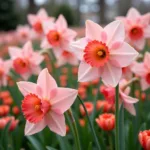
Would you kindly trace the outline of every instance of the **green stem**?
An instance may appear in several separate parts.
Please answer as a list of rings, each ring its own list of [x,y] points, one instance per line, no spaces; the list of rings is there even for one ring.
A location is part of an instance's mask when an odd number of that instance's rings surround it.
[[[116,93],[115,108],[115,150],[119,150],[119,83],[116,87]]]
[[[113,150],[113,147],[112,136],[110,132],[108,132],[108,135],[109,147],[110,150]]]
[[[80,143],[79,136],[76,123],[72,112],[71,107],[67,112],[69,116],[72,123],[73,128],[74,132],[75,140],[77,150],[81,150]]]
[[[78,95],[78,99],[79,99],[81,104],[83,107],[85,112],[90,126],[93,136],[95,140],[96,145],[97,145],[98,150],[101,150],[101,148],[99,144],[98,139],[96,135],[95,130],[94,131],[93,125],[89,117],[88,113],[84,104],[80,97]]]

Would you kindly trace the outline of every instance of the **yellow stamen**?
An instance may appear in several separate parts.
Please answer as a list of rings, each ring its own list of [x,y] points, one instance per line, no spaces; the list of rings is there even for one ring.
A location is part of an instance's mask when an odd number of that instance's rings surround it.
[[[100,51],[97,52],[97,55],[102,56],[103,56],[104,52],[100,50]]]
[[[40,105],[35,105],[35,110],[39,110],[40,109]]]

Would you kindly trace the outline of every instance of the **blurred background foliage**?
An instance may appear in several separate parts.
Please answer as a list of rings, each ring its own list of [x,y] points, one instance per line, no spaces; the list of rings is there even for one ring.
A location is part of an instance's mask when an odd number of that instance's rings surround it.
[[[86,19],[90,19],[96,22],[103,24],[105,24],[113,20],[116,16],[121,15],[125,15],[130,7],[134,7],[138,9],[141,13],[145,13],[149,11],[150,5],[150,0],[0,0],[1,5],[0,6],[0,30],[9,30],[14,29],[17,25],[18,24],[26,24],[27,22],[27,17],[26,17],[28,13],[35,13],[42,7],[46,9],[49,15],[57,17],[61,12],[64,15],[67,20],[69,25],[72,26],[79,26],[84,25]]]

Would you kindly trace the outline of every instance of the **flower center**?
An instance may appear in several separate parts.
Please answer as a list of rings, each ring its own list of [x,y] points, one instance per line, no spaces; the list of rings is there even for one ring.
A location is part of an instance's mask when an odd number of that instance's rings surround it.
[[[48,32],[47,37],[48,42],[53,46],[58,46],[60,42],[61,36],[60,38],[60,34],[55,30],[52,30]]]
[[[146,76],[146,80],[149,85],[150,83],[150,74],[149,72]]]
[[[85,48],[84,51],[84,57],[85,61],[93,67],[99,67],[104,66],[104,64],[108,61],[109,57],[109,53],[108,48],[105,43],[103,43],[95,40],[90,42],[89,42]]]
[[[40,99],[37,95],[33,94],[29,94],[25,96],[23,101],[22,102],[22,110],[24,115],[26,119],[27,120],[32,123],[36,123],[42,120],[45,115],[50,111],[51,106],[48,100],[44,100]]]
[[[143,35],[143,31],[141,27],[136,26],[132,28],[131,29],[129,33],[130,38],[134,40],[138,40],[142,38]]]
[[[69,51],[64,50],[62,54],[64,57],[68,58],[72,56],[72,53],[68,52]]]
[[[13,66],[16,72],[20,74],[23,74],[29,71],[29,61],[27,59],[17,58],[13,61]]]
[[[33,25],[33,29],[38,33],[42,33],[42,31],[43,31],[41,22],[37,22]]]

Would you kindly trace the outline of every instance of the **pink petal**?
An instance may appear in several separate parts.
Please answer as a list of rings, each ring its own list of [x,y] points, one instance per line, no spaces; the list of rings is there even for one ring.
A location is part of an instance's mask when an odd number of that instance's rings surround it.
[[[32,25],[34,25],[37,21],[37,17],[34,15],[30,14],[27,16],[28,22]]]
[[[12,61],[10,60],[8,60],[4,62],[5,73],[8,74],[10,70],[12,67]]]
[[[103,28],[99,25],[98,24],[93,22],[94,21],[87,20],[86,23],[86,38],[90,39],[91,40],[96,40],[100,41],[101,39],[101,33],[103,30]]]
[[[51,20],[47,20],[43,22],[42,21],[42,26],[45,34],[47,34],[50,30],[54,30],[55,29],[55,25]]]
[[[51,48],[51,46],[47,40],[48,39],[44,38],[41,43],[40,47],[43,49],[47,49]]]
[[[113,22],[107,25],[104,29],[104,30],[107,34],[107,45],[110,46],[112,46],[110,45],[116,41],[124,41],[125,37],[125,33],[124,24],[120,21],[113,21]]]
[[[103,81],[106,86],[108,86],[115,87],[119,82],[121,78],[122,74],[122,69],[115,66],[108,62],[104,67],[103,67],[101,76]]]
[[[52,131],[62,136],[65,136],[66,134],[66,128],[65,119],[64,115],[59,115],[54,112],[51,111],[51,112],[47,114],[46,118],[46,122],[51,131]]]
[[[127,14],[127,18],[133,20],[134,20],[141,16],[139,12],[134,8],[130,8]]]
[[[39,65],[44,59],[44,58],[40,53],[36,52],[35,51],[30,60],[30,61],[34,63],[33,64]]]
[[[147,67],[149,70],[150,68],[150,53],[146,52],[144,58],[144,64],[143,68],[144,66]]]
[[[31,135],[39,132],[45,128],[46,126],[46,122],[44,118],[43,120],[38,123],[34,124],[27,121],[25,127],[25,135]]]
[[[78,60],[74,55],[73,57],[68,59],[68,63],[72,65],[78,65],[79,61]]]
[[[60,56],[57,61],[57,65],[58,67],[62,66],[67,63],[67,61],[65,57],[61,56]]]
[[[137,103],[139,100],[135,98],[133,98],[129,96],[122,92],[120,92],[121,96],[121,98],[124,100],[122,101],[128,104],[130,104]]]
[[[90,65],[83,61],[82,60],[79,66],[78,75],[78,81],[80,82],[84,82],[91,81],[100,77],[100,73],[101,74],[99,69],[95,67],[91,67]]]
[[[34,83],[30,82],[20,81],[21,82],[17,82],[18,87],[22,94],[25,96],[28,94],[33,93],[34,94],[38,93],[36,91],[37,85]]]
[[[31,56],[33,52],[32,45],[31,41],[28,41],[28,43],[27,41],[23,47],[23,53],[25,57],[31,57]]]
[[[38,11],[37,15],[42,18],[44,18],[48,17],[46,10],[43,8],[42,8]]]
[[[132,71],[136,74],[140,76],[145,76],[145,75],[147,72],[146,68],[144,67],[144,63],[140,63],[134,62],[131,68]]]
[[[63,15],[59,15],[58,19],[56,21],[56,26],[59,31],[64,31],[62,30],[67,29],[67,25],[68,27],[67,22]]]
[[[8,52],[9,50],[9,54],[12,59],[14,59],[18,57],[21,57],[22,56],[21,51],[21,49],[17,47],[9,47]]]
[[[49,98],[50,94],[50,90],[56,88],[57,86],[56,81],[54,79],[49,73],[47,68],[46,68],[42,70],[38,77],[37,84],[41,87],[43,95],[43,98]]]
[[[146,38],[150,38],[150,25],[149,25],[145,28],[144,33],[144,37]]]
[[[141,82],[140,80],[142,90],[144,91],[148,89],[150,86],[150,84],[147,83],[145,79],[146,78],[141,78]]]
[[[110,59],[112,64],[118,67],[125,67],[129,66],[132,62],[138,55],[138,52],[132,47],[128,44],[124,42],[120,48],[116,49],[117,50],[110,51]]]
[[[133,43],[136,48],[140,50],[143,50],[145,46],[145,39],[143,38],[141,39],[133,42]]]
[[[38,75],[41,71],[41,67],[39,66],[32,66],[32,69],[31,70],[34,75]]]
[[[62,114],[69,109],[74,102],[76,98],[78,93],[77,90],[76,90],[69,88],[57,88],[56,90],[55,97],[52,98],[50,102],[52,106],[52,110],[57,113],[58,112],[60,114]]]
[[[30,73],[32,72],[26,72],[28,73],[21,74],[21,76],[26,82],[32,74]]]
[[[72,51],[80,61],[81,60],[83,59],[83,53],[84,55],[83,51],[88,43],[88,41],[84,38],[82,38],[76,41],[71,43],[70,46],[70,47]]]
[[[77,34],[74,30],[68,29],[63,33],[63,38],[68,39],[68,41],[69,41],[73,40],[76,36]]]
[[[136,111],[133,104],[126,104],[125,102],[124,107],[130,114],[131,114],[135,116],[136,115]]]

